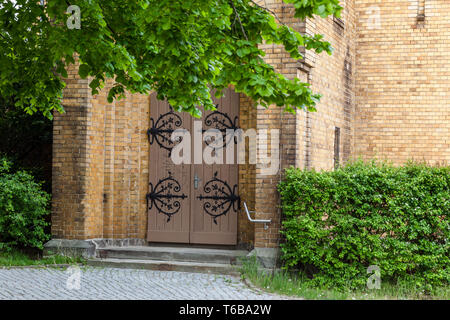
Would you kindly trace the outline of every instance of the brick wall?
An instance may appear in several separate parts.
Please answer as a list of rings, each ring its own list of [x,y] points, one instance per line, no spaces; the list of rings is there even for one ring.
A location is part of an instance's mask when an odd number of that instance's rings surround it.
[[[356,81],[357,108],[355,126],[355,156],[366,158],[376,157],[382,159],[388,159],[399,165],[409,159],[424,160],[432,164],[450,161],[450,62],[450,1],[440,0],[415,1],[409,0],[387,0],[383,1],[359,0],[357,9],[358,23]],[[425,21],[419,21],[418,16],[423,11],[425,15]]]
[[[246,163],[239,165],[239,193],[241,200],[246,202],[250,211],[255,207],[256,188],[255,184],[256,168],[255,164],[251,164],[249,160],[250,150],[250,146],[248,142],[246,142]],[[241,93],[240,96],[239,123],[240,128],[244,130],[251,129],[256,129],[256,110],[253,101]],[[254,225],[248,219],[242,205],[242,207],[238,214],[238,245],[242,247],[252,247],[254,244],[254,233],[255,235]]]
[[[146,203],[145,196],[148,191],[148,142],[146,136],[149,119],[149,100],[147,96],[137,95],[129,95],[126,99],[109,104],[105,98],[111,83],[107,84],[100,94],[92,96],[88,85],[89,81],[80,79],[75,65],[69,71],[69,79],[65,88],[63,103],[66,113],[54,115],[53,169],[52,232],[54,238],[79,239],[106,238],[133,238],[144,239],[146,230]]]
[[[313,52],[309,52],[304,62],[299,63],[299,78],[303,81],[310,83],[313,91],[322,94],[321,102],[316,106],[318,112],[299,112],[297,120],[298,124],[297,134],[301,137],[297,158],[297,166],[303,168],[312,168],[329,170],[335,167],[335,136],[336,128],[340,128],[339,162],[343,163],[349,159],[352,153],[353,123],[355,104],[354,89],[355,43],[356,28],[355,27],[354,0],[348,0],[340,3],[344,8],[341,19],[343,23],[339,23],[332,17],[325,19],[306,19],[305,34],[323,34],[325,39],[330,42],[334,50],[332,56],[323,53],[319,55]]]
[[[101,231],[101,238],[133,238],[144,239],[146,230],[146,203],[145,196],[148,191],[148,183],[149,149],[146,131],[149,125],[149,97],[136,94],[127,94],[127,99],[115,101],[110,105],[107,101],[106,96],[111,84],[92,99],[93,108],[103,115],[102,122],[97,124],[102,128],[104,134],[100,149],[104,150],[105,155],[101,164],[104,169],[104,178],[98,180],[102,185],[102,198],[100,203],[104,209],[99,217],[98,224],[102,226]]]

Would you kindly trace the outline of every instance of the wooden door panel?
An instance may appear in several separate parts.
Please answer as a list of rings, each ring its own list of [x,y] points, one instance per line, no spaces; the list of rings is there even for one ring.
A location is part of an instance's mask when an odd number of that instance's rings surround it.
[[[204,166],[196,165],[193,170],[200,173],[201,181],[198,189],[193,189],[191,220],[191,224],[190,243],[226,244],[232,245],[237,243],[237,211],[239,208],[239,200],[232,197],[238,197],[236,188],[237,182],[237,174],[235,179],[234,176],[235,170],[224,167],[220,168],[213,166]],[[213,215],[207,214],[207,210]]]
[[[200,181],[198,189],[192,188],[191,199],[192,206],[191,217],[191,224],[190,243],[201,243],[233,245],[237,243],[237,211],[239,207],[238,190],[238,164],[225,164],[226,154],[226,148],[224,144],[223,151],[223,164],[213,164],[209,165],[205,164],[192,166],[191,176],[199,175]],[[226,90],[226,95],[219,100],[213,101],[219,105],[217,112],[210,111],[204,112],[203,121],[203,129],[215,128],[220,129],[227,127],[231,127],[237,124],[235,119],[238,115],[239,105],[238,94],[230,90]],[[205,124],[205,119],[215,119],[216,123],[210,122]],[[212,147],[203,142],[203,149]],[[234,140],[225,142],[234,144]]]
[[[175,145],[169,141],[171,134],[170,130],[183,128],[190,130],[191,122],[191,116],[185,113],[174,113],[168,103],[156,99],[156,93],[151,96],[151,128],[149,132],[149,138],[151,143],[150,150],[150,169],[149,176],[150,178],[148,202],[149,202],[148,241],[163,242],[168,242],[189,243],[190,219],[190,210],[189,206],[190,196],[190,180],[191,170],[190,165],[175,165],[170,158],[170,150]]]

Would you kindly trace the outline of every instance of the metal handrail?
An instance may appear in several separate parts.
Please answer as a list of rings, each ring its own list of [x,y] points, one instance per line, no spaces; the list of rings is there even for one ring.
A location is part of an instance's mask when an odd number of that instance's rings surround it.
[[[264,223],[264,229],[267,230],[268,228],[268,224],[272,223],[271,222],[271,219],[252,219],[250,215],[250,212],[255,213],[255,211],[249,211],[245,201],[242,203],[244,204],[244,208],[246,212],[248,218],[250,222],[257,223]]]

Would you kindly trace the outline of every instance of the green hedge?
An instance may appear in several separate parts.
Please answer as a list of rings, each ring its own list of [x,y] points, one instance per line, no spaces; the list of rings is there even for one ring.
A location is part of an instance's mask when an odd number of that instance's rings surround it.
[[[429,167],[423,164],[410,163],[402,167],[396,167],[383,163],[357,161],[332,172],[303,171],[293,168],[286,170],[285,179],[279,186],[284,217],[282,234],[286,237],[282,247],[282,257],[286,268],[301,268],[309,273],[315,282],[322,285],[360,287],[366,285],[368,277],[367,268],[371,265],[377,265],[381,270],[381,281],[394,281],[407,278],[414,279],[417,285],[428,289],[450,283],[449,237],[450,233],[449,217],[450,205],[450,167]]]
[[[25,248],[35,248],[42,249],[45,241],[49,239],[49,235],[45,234],[45,226],[49,224],[44,220],[49,213],[50,196],[42,190],[41,185],[34,181],[34,177],[24,171],[10,172],[11,162],[4,158],[0,157],[0,250],[8,250],[14,247]]]

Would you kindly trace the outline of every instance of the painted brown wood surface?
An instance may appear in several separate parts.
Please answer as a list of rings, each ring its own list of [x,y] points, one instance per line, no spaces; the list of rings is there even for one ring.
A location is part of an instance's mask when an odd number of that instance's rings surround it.
[[[238,164],[226,164],[226,149],[224,146],[223,151],[223,164],[197,164],[192,166],[192,176],[198,174],[200,178],[199,189],[192,188],[191,213],[191,223],[190,242],[201,244],[217,244],[234,245],[237,241],[237,213],[231,207],[227,214],[216,218],[217,224],[214,223],[214,218],[206,213],[203,207],[207,201],[212,205],[214,200],[202,200],[198,198],[201,195],[208,195],[204,189],[205,184],[213,178],[217,171],[217,178],[226,182],[233,191],[233,186],[238,184]],[[224,97],[215,100],[214,102],[219,105],[218,111],[227,114],[232,121],[238,116],[239,108],[239,95],[233,91],[227,90]],[[213,112],[211,111],[204,112],[203,120]],[[203,142],[203,149],[212,147]],[[225,142],[234,144],[234,139],[230,140]],[[209,129],[204,124],[204,129]]]
[[[148,211],[148,241],[153,242],[166,242],[189,243],[190,221],[190,210],[189,206],[190,196],[190,192],[191,170],[190,165],[180,164],[182,165],[175,165],[169,155],[169,151],[164,149],[155,141],[150,147],[150,160],[149,181],[155,186],[161,180],[171,175],[174,179],[180,183],[181,189],[179,193],[187,195],[187,199],[178,199],[181,206],[178,212],[171,217],[169,222],[168,217],[157,210],[155,205]],[[155,93],[151,97],[151,116],[156,122],[160,115],[164,114],[170,111],[169,103],[157,100]],[[176,113],[182,118],[182,128],[190,130],[192,121],[190,115],[183,113]]]
[[[226,164],[226,147],[223,148],[223,164],[204,164],[194,164],[194,121],[201,121],[205,130],[209,128],[205,124],[205,119],[212,111],[203,112],[203,119],[195,119],[185,113],[178,113],[183,122],[183,127],[191,132],[192,140],[192,165],[175,165],[169,157],[169,152],[160,147],[155,141],[150,148],[150,182],[154,185],[161,179],[167,176],[169,172],[181,184],[181,192],[187,195],[186,199],[180,200],[181,206],[180,211],[171,217],[170,221],[154,207],[149,211],[148,228],[148,240],[152,242],[170,242],[200,244],[213,244],[234,245],[237,241],[237,215],[232,206],[226,215],[221,216],[216,219],[216,224],[213,217],[205,213],[204,206],[207,200],[198,199],[200,195],[206,196],[204,185],[213,178],[217,171],[217,178],[226,182],[233,191],[233,186],[238,185],[238,166],[235,161],[237,152],[235,144],[235,160],[234,164]],[[233,91],[227,90],[224,97],[214,100],[219,106],[218,111],[226,113],[233,122],[239,111],[239,95]],[[156,121],[160,115],[169,111],[169,106],[166,102],[158,101],[155,94],[151,96],[151,117]],[[198,189],[194,188],[194,178],[196,174],[199,178]],[[212,147],[203,142],[203,149]],[[234,140],[225,142],[234,144]],[[236,187],[236,194],[239,194]]]

